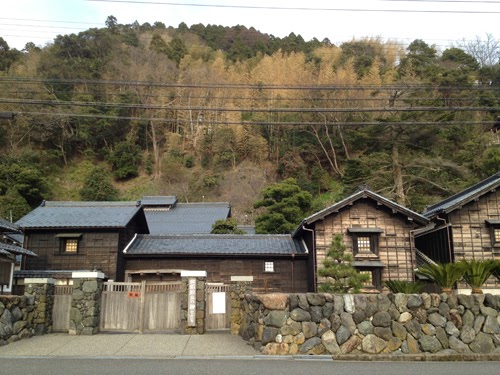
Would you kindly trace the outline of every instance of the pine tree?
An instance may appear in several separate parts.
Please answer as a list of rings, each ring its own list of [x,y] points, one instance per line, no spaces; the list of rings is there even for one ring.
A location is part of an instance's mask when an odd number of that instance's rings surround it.
[[[322,292],[341,293],[348,293],[350,290],[354,293],[358,293],[362,287],[364,282],[368,280],[368,275],[358,273],[352,264],[352,256],[346,252],[346,248],[341,235],[337,234],[332,241],[332,243],[328,250],[326,257],[323,263],[323,267],[318,271],[319,275],[326,278],[326,282],[319,287]]]

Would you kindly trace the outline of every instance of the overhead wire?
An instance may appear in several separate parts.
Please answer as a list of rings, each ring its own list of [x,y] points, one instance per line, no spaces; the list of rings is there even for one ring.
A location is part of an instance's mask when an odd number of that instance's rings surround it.
[[[382,12],[391,13],[437,13],[460,14],[500,14],[500,11],[486,10],[452,10],[448,9],[444,10],[414,9],[384,9],[362,8],[336,8],[314,7],[297,7],[275,6],[244,5],[224,4],[212,4],[190,3],[169,2],[159,1],[117,0],[85,0],[91,2],[120,3],[134,4],[153,5],[179,6],[188,7],[222,8],[241,9],[250,9],[273,10],[286,11],[290,10],[297,11],[309,11],[356,12],[373,12],[378,13]]]

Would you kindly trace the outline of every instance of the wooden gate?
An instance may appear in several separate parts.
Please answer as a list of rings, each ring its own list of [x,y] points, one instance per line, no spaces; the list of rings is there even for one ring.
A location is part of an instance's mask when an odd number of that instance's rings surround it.
[[[207,283],[206,288],[206,301],[207,305],[206,320],[206,330],[223,330],[230,329],[231,302],[230,289],[230,285],[216,284],[211,284]]]
[[[140,283],[110,282],[104,283],[101,306],[101,320],[100,327],[101,331],[120,331],[135,332],[154,331],[159,332],[174,331],[180,328],[180,299],[181,283],[173,282],[162,282],[148,283],[144,281]]]
[[[54,301],[52,313],[52,319],[53,321],[52,330],[58,332],[68,332],[69,328],[70,316],[71,303],[72,285],[55,285],[54,288]]]

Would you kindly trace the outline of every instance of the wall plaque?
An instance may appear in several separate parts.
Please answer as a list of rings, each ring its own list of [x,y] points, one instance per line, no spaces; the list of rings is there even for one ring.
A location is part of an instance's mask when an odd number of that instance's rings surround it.
[[[188,326],[191,327],[195,327],[196,325],[196,279],[194,278],[189,278],[188,281]]]

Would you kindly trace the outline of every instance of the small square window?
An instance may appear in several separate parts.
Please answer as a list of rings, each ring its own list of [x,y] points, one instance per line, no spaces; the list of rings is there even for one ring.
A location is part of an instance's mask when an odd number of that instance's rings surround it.
[[[364,275],[368,275],[368,279],[367,280],[363,282],[363,286],[368,287],[372,287],[374,286],[373,281],[373,275],[372,271],[364,270],[363,271],[359,271],[359,273]]]
[[[265,262],[264,267],[264,272],[274,272],[274,262]]]
[[[495,244],[500,243],[500,228],[494,228],[494,240]]]
[[[366,236],[361,236],[357,238],[358,252],[363,253],[371,252],[371,248],[370,237]]]
[[[62,240],[62,253],[71,254],[77,254],[78,250],[78,239],[69,238]]]
[[[382,286],[381,276],[382,270],[379,268],[370,268],[365,267],[361,268],[358,268],[358,273],[368,275],[368,280],[363,282],[363,287],[368,288],[373,288],[378,289],[380,290]]]

